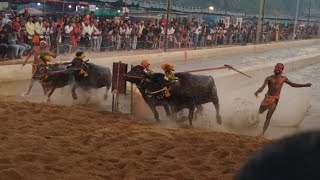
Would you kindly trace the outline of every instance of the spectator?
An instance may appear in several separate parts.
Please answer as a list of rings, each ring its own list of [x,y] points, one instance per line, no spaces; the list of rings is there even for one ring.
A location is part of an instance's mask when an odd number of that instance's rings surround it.
[[[70,36],[73,30],[72,22],[70,21],[69,21],[64,28],[64,34],[62,40],[64,45],[65,44],[69,44]]]
[[[28,34],[28,44],[30,45],[34,45],[33,43],[33,39],[35,35],[35,25],[34,25],[32,17],[30,17],[29,16],[28,21],[25,26],[26,28],[26,30]]]
[[[40,40],[39,41],[35,41],[36,45],[38,45],[40,41],[45,40],[43,34],[43,26],[44,28],[43,22],[43,18],[41,17],[39,17],[34,25],[35,29],[34,27],[35,31],[35,36],[33,37],[38,37],[36,38]]]
[[[4,60],[7,56],[10,60],[10,57],[8,57],[9,55],[10,49],[8,45],[8,39],[6,34],[3,30],[3,28],[0,32],[0,60]]]
[[[100,51],[101,44],[102,38],[102,33],[100,29],[99,28],[99,24],[98,22],[94,22],[92,35],[93,43],[93,51]]]

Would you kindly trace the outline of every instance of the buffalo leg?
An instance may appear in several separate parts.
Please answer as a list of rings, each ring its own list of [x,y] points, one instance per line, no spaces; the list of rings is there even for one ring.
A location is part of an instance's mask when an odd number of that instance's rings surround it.
[[[218,97],[217,97],[215,98],[214,99],[213,104],[214,104],[216,111],[216,116],[217,122],[220,126],[222,122],[222,121],[220,113],[220,107]]]
[[[89,102],[91,98],[91,90],[88,90],[87,93],[86,103],[90,103]]]
[[[28,90],[27,91],[24,95],[25,96],[29,95],[34,84],[35,80],[33,79],[31,79]]]
[[[51,101],[50,98],[53,93],[54,92],[56,88],[52,88],[48,90],[46,95],[45,98],[45,103],[49,103]]]
[[[195,108],[194,106],[190,106],[189,109],[189,118],[188,116],[189,121],[189,125],[192,126],[192,122],[194,114]]]
[[[197,109],[194,115],[196,119],[197,119],[197,118],[199,114],[202,115],[203,109],[203,108],[200,104],[199,106],[198,104]]]
[[[77,86],[75,83],[72,88],[72,96],[75,101],[76,99],[77,101],[78,97],[76,93]]]
[[[166,112],[166,116],[169,117],[171,116],[171,113],[168,105],[166,104],[165,103],[164,108]]]
[[[174,106],[172,107],[171,108],[171,116],[172,120],[177,120],[177,110]]]
[[[157,121],[159,122],[160,120],[159,119],[159,115],[157,111],[155,106],[150,106],[151,109],[153,113],[156,120]]]
[[[108,96],[108,93],[110,89],[110,86],[108,86],[107,85],[106,90],[104,97],[104,100],[107,100]]]

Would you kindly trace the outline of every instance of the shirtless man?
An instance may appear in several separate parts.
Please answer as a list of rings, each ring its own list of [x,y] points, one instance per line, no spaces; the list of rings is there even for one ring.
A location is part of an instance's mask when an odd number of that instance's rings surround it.
[[[34,56],[34,60],[32,66],[32,75],[35,72],[37,65],[42,64],[44,64],[43,63],[40,58],[40,54],[44,52],[46,52],[55,58],[57,56],[48,50],[48,45],[46,41],[41,41],[39,46],[35,46],[27,57],[25,61],[22,65],[22,69],[24,67],[32,55]],[[28,96],[32,88],[35,81],[36,80],[32,79],[31,80],[28,91],[23,95]]]
[[[284,65],[280,63],[278,63],[275,67],[274,71],[274,75],[270,76],[265,79],[264,83],[261,88],[257,90],[254,94],[257,97],[259,93],[261,93],[268,84],[268,91],[264,99],[261,104],[259,111],[260,114],[263,114],[267,109],[268,111],[262,134],[261,133],[262,137],[265,133],[270,123],[271,118],[276,109],[278,103],[280,98],[280,94],[284,83],[296,88],[307,87],[311,87],[312,85],[311,83],[305,84],[297,84],[290,81],[289,81],[287,77],[281,75],[284,69]]]

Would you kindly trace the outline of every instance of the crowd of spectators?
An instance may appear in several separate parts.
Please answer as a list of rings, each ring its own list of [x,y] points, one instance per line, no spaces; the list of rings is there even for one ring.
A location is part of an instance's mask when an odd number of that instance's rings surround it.
[[[10,59],[21,58],[28,53],[33,46],[38,45],[41,40],[47,41],[51,50],[60,53],[67,53],[81,48],[90,51],[123,50],[150,49],[163,48],[165,43],[165,35],[166,27],[168,24],[167,40],[168,44],[168,48],[194,48],[206,46],[210,46],[234,44],[243,44],[255,42],[256,36],[257,24],[252,21],[245,21],[241,24],[232,24],[228,27],[222,22],[212,23],[209,25],[204,22],[199,22],[194,19],[190,21],[186,19],[179,21],[173,18],[169,23],[164,16],[160,19],[154,19],[145,21],[141,20],[133,22],[126,15],[109,19],[96,17],[93,13],[89,14],[86,10],[82,16],[76,16],[65,14],[61,17],[55,19],[49,16],[32,17],[27,10],[22,14],[18,15],[14,15],[12,19],[8,19],[2,11],[0,17],[0,59]],[[266,21],[263,27],[263,40],[265,43],[277,40],[291,40],[293,35],[293,25],[286,26],[281,24],[273,25]],[[296,32],[295,39],[317,37],[319,28],[317,25],[309,26],[302,26],[298,25]]]

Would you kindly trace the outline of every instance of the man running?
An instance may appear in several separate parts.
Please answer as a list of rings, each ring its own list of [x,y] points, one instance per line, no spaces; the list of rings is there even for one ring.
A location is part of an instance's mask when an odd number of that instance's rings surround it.
[[[260,114],[263,114],[267,109],[268,111],[263,129],[262,136],[264,135],[270,123],[271,118],[276,109],[278,103],[280,98],[280,94],[284,83],[286,83],[292,87],[298,88],[305,87],[311,87],[312,85],[311,83],[305,84],[297,84],[290,81],[289,81],[287,77],[281,75],[284,69],[284,65],[280,63],[278,63],[275,67],[274,71],[274,75],[270,76],[265,79],[264,83],[261,88],[257,90],[254,94],[256,96],[263,91],[267,84],[268,86],[268,91],[264,99],[261,104],[259,111]]]
[[[22,65],[22,69],[24,67],[32,55],[34,56],[34,60],[32,64],[32,75],[35,72],[37,65],[42,64],[43,64],[43,62],[40,58],[40,54],[42,53],[46,53],[52,56],[52,57],[56,57],[57,56],[48,50],[48,45],[46,41],[41,41],[39,46],[35,46],[27,57],[25,61]],[[32,88],[35,81],[36,80],[32,79],[31,80],[28,91],[23,95],[27,96],[29,94]]]

